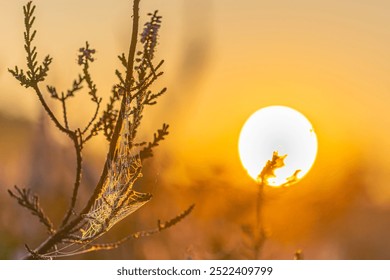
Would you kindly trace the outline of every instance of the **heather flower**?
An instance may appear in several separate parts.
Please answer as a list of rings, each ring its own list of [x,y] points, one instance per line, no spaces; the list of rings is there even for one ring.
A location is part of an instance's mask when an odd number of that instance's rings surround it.
[[[94,60],[95,59],[91,56],[97,51],[94,49],[89,49],[89,46],[87,42],[85,48],[83,47],[79,49],[79,52],[82,53],[78,55],[78,64],[80,65],[84,64],[88,61],[93,62]]]
[[[143,45],[144,43],[144,52],[148,54],[151,60],[151,58],[153,58],[155,47],[157,46],[158,38],[158,32],[161,26],[161,19],[162,17],[157,15],[158,11],[156,11],[152,14],[151,13],[147,14],[152,17],[151,18],[149,22],[145,23],[143,31],[140,35],[141,36],[140,40]]]

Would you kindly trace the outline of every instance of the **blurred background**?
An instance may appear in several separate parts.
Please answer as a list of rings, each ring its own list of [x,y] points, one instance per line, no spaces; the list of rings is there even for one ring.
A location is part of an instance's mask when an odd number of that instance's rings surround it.
[[[260,255],[264,259],[292,259],[296,250],[301,249],[306,259],[390,259],[390,171],[389,119],[390,101],[390,2],[382,0],[365,1],[307,0],[243,1],[223,0],[171,1],[143,0],[141,4],[141,23],[147,20],[146,14],[157,9],[164,18],[157,57],[166,61],[164,68],[166,74],[159,80],[158,87],[168,86],[168,93],[146,111],[140,136],[145,141],[151,140],[154,132],[164,122],[170,123],[170,134],[155,151],[155,158],[145,161],[144,176],[137,189],[154,193],[153,200],[116,226],[104,237],[104,241],[112,241],[138,230],[154,228],[158,219],[165,220],[175,216],[191,204],[197,204],[192,214],[173,228],[151,237],[129,242],[117,250],[87,254],[76,258],[105,259],[248,259],[253,257],[253,243],[246,230],[255,224],[257,187],[240,164],[237,145],[240,130],[246,119],[259,108],[271,105],[285,105],[302,112],[311,121],[318,136],[319,148],[317,159],[311,171],[301,182],[287,189],[265,189],[264,222],[267,238]],[[0,1],[0,141],[0,259],[17,259],[25,254],[24,244],[35,247],[46,238],[44,230],[37,220],[8,196],[7,191],[15,185],[30,188],[40,196],[41,203],[57,226],[69,202],[72,190],[75,158],[71,143],[49,122],[33,92],[20,86],[6,69],[25,65],[23,42],[23,1]],[[37,45],[40,60],[48,53],[55,59],[45,83],[66,91],[80,70],[76,64],[78,50],[87,40],[97,52],[91,69],[100,94],[107,101],[112,85],[116,82],[114,70],[121,67],[116,55],[128,51],[131,23],[131,1],[76,0],[60,1],[39,0],[36,12]],[[86,146],[80,207],[92,191],[99,177],[107,150],[107,144],[101,136]],[[83,126],[93,111],[88,98],[80,94],[70,104],[70,121],[73,127]],[[50,102],[56,113],[61,114],[60,106]]]

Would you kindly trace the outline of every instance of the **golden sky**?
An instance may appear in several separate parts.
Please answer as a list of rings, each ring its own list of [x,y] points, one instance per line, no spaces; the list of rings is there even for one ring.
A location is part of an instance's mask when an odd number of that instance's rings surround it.
[[[164,122],[171,124],[171,134],[159,148],[162,155],[169,155],[172,165],[165,175],[180,182],[189,182],[193,173],[210,177],[212,167],[221,166],[231,174],[230,181],[252,183],[239,163],[237,144],[239,132],[246,119],[257,109],[270,105],[283,105],[292,107],[308,117],[318,135],[319,149],[316,164],[301,184],[322,182],[323,188],[332,188],[332,184],[355,169],[364,169],[359,180],[370,183],[367,191],[372,201],[381,205],[390,201],[389,173],[390,159],[390,16],[390,2],[385,0],[364,1],[360,0],[293,1],[283,0],[268,1],[204,0],[191,1],[175,0],[142,0],[141,5],[141,16],[158,8],[163,18],[158,57],[165,59],[165,74],[158,84],[169,87],[167,95],[161,98],[159,104],[148,111],[146,129],[156,129]],[[76,64],[77,51],[87,39],[97,52],[92,72],[102,96],[106,97],[115,81],[114,71],[119,65],[116,55],[126,51],[129,38],[130,10],[129,1],[75,0],[60,1],[36,0],[38,33],[35,41],[41,58],[48,53],[55,58],[47,82],[63,89],[70,85],[79,70]],[[0,1],[0,110],[9,117],[38,120],[39,105],[33,93],[19,86],[6,69],[24,63],[22,1]],[[84,102],[73,102],[76,123],[88,114]]]
[[[141,1],[141,15],[157,8],[165,19],[161,34],[159,57],[166,59],[165,76],[161,84],[169,87],[170,91],[161,101],[159,108],[150,113],[159,122],[151,127],[158,127],[160,120],[169,122],[172,126],[171,143],[184,160],[198,164],[212,162],[228,162],[235,168],[239,166],[236,146],[239,131],[246,118],[257,109],[269,105],[287,105],[299,110],[311,120],[319,137],[318,166],[334,165],[339,166],[348,158],[355,156],[371,165],[371,159],[381,166],[389,164],[388,128],[390,123],[388,116],[390,55],[390,20],[387,15],[390,8],[389,1],[188,1],[171,0],[167,1]],[[109,91],[115,79],[113,71],[118,65],[116,54],[127,51],[129,28],[129,1],[123,1],[58,1],[37,0],[36,27],[38,31],[36,42],[41,57],[48,52],[55,59],[47,82],[63,88],[70,84],[78,70],[75,61],[77,49],[87,40],[98,50],[93,72],[102,95]],[[35,97],[19,87],[5,69],[16,64],[21,65],[24,59],[22,44],[22,1],[2,1],[0,22],[2,38],[0,53],[1,110],[12,116],[36,119],[38,107]],[[74,102],[74,108],[85,108],[83,102]],[[375,177],[384,175],[378,166]]]
[[[168,85],[170,91],[152,115],[159,120],[166,120],[173,126],[171,143],[184,140],[179,152],[188,160],[196,162],[222,161],[237,162],[236,142],[240,128],[247,117],[261,107],[277,104],[290,106],[302,112],[311,120],[320,139],[319,162],[338,164],[352,154],[362,159],[373,158],[383,164],[387,164],[390,151],[387,144],[389,121],[388,117],[390,56],[388,51],[390,44],[390,20],[387,15],[390,8],[389,1],[185,1],[171,0],[167,1],[141,1],[141,15],[157,8],[165,19],[161,34],[159,57],[166,59],[165,76],[162,85]],[[78,70],[75,61],[77,49],[87,40],[98,50],[97,59],[93,69],[101,94],[108,92],[114,80],[113,70],[118,66],[116,54],[127,51],[129,28],[129,1],[123,1],[57,1],[37,0],[37,23],[38,35],[36,42],[41,57],[48,52],[55,58],[48,82],[63,87],[70,84]],[[36,119],[38,106],[34,96],[23,91],[6,71],[7,67],[23,64],[22,34],[23,30],[21,6],[24,1],[2,1],[0,22],[2,38],[0,49],[1,109],[11,115]],[[169,115],[169,111],[183,114],[183,118],[178,118],[176,113]],[[85,104],[75,103],[75,108],[83,108]]]

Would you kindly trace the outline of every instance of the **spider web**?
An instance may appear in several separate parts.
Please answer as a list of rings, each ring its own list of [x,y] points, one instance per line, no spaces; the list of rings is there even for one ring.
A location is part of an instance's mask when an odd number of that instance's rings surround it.
[[[150,200],[152,195],[148,193],[141,193],[133,190],[134,183],[142,176],[142,164],[139,154],[132,150],[133,148],[129,145],[128,141],[131,129],[129,129],[130,123],[126,120],[123,125],[119,144],[116,151],[117,155],[111,163],[109,167],[108,175],[105,182],[101,194],[94,204],[90,211],[84,217],[87,221],[86,226],[80,230],[81,234],[81,240],[92,240],[106,232],[113,226],[120,221],[137,210]]]

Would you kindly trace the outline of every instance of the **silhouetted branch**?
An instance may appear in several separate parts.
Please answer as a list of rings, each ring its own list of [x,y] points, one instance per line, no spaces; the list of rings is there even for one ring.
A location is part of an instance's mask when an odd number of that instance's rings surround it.
[[[71,215],[73,214],[75,205],[77,200],[78,192],[81,183],[82,171],[82,151],[83,143],[82,138],[82,134],[79,129],[77,133],[74,137],[72,140],[73,140],[76,156],[76,174],[75,179],[71,201],[70,205],[67,211],[61,224],[61,227],[65,225],[68,221]]]
[[[153,148],[157,147],[168,133],[168,125],[164,124],[154,135],[153,141],[148,143],[136,141],[137,131],[141,123],[145,105],[155,105],[157,99],[166,92],[166,87],[154,94],[148,88],[164,73],[158,70],[163,65],[163,61],[154,66],[153,58],[156,50],[158,34],[162,17],[157,15],[157,11],[150,15],[150,20],[145,24],[140,40],[144,49],[136,53],[139,23],[139,0],[133,0],[133,11],[132,32],[128,57],[123,54],[118,57],[125,70],[125,79],[117,69],[115,72],[120,82],[113,87],[112,93],[105,109],[99,117],[100,104],[102,100],[97,94],[97,88],[90,74],[89,67],[94,60],[95,49],[90,48],[88,41],[79,51],[77,63],[82,67],[82,73],[74,80],[71,88],[65,92],[58,92],[54,86],[45,86],[51,97],[61,103],[63,118],[63,125],[48,105],[39,87],[39,83],[44,81],[52,60],[48,55],[44,58],[42,65],[38,66],[36,46],[31,45],[37,32],[32,29],[35,18],[34,13],[35,7],[30,0],[23,8],[25,19],[25,50],[27,54],[27,72],[17,68],[8,71],[25,87],[32,87],[49,117],[58,129],[66,134],[73,143],[76,155],[75,179],[69,206],[65,212],[63,220],[58,230],[54,230],[53,225],[40,207],[37,196],[31,195],[29,190],[15,188],[17,193],[9,191],[10,195],[40,219],[51,235],[33,251],[26,245],[28,254],[25,259],[43,259],[52,257],[67,256],[92,251],[115,248],[128,239],[151,235],[171,227],[180,221],[192,211],[193,206],[174,218],[164,223],[158,222],[158,229],[135,233],[117,242],[98,245],[92,243],[117,223],[141,207],[151,199],[152,194],[133,191],[134,183],[142,176],[142,160],[152,156]],[[82,153],[85,143],[98,134],[101,130],[109,142],[109,146],[105,164],[96,187],[81,211],[75,209],[81,183],[83,158]],[[84,128],[70,128],[66,101],[83,88],[82,83],[86,83],[91,101],[96,104],[95,111]],[[75,249],[69,247],[75,245],[80,246]],[[133,147],[143,147],[140,151]]]
[[[15,193],[10,190],[8,190],[8,194],[9,193],[11,197],[15,198],[20,205],[28,209],[34,215],[38,217],[40,222],[45,225],[49,234],[53,234],[54,232],[54,228],[52,223],[48,217],[44,212],[39,203],[39,199],[37,195],[31,193],[30,189],[20,189],[16,186],[14,186],[16,193]]]
[[[131,239],[137,239],[143,237],[148,237],[170,228],[178,223],[191,213],[196,205],[192,205],[180,214],[173,218],[163,223],[158,220],[157,227],[151,230],[147,230],[136,232],[125,237],[118,241],[109,243],[99,244],[92,244],[94,245],[86,244],[85,245],[86,248],[75,252],[71,254],[67,254],[66,256],[83,254],[85,253],[104,250],[109,250],[116,249],[124,243]],[[73,240],[70,242],[78,242],[77,240]],[[56,255],[56,257],[61,257],[60,255]],[[84,244],[84,242],[80,242],[80,244]]]
[[[52,259],[50,257],[46,257],[37,253],[30,248],[29,247],[26,243],[25,246],[26,250],[30,253],[31,259],[38,260],[48,260]]]
[[[163,127],[156,132],[158,133],[154,133],[154,138],[152,142],[149,142],[147,146],[143,148],[140,152],[140,156],[142,160],[146,159],[146,158],[154,156],[153,155],[153,148],[158,146],[160,141],[164,140],[165,139],[164,137],[170,133],[168,131],[169,125],[165,124],[163,124]]]

